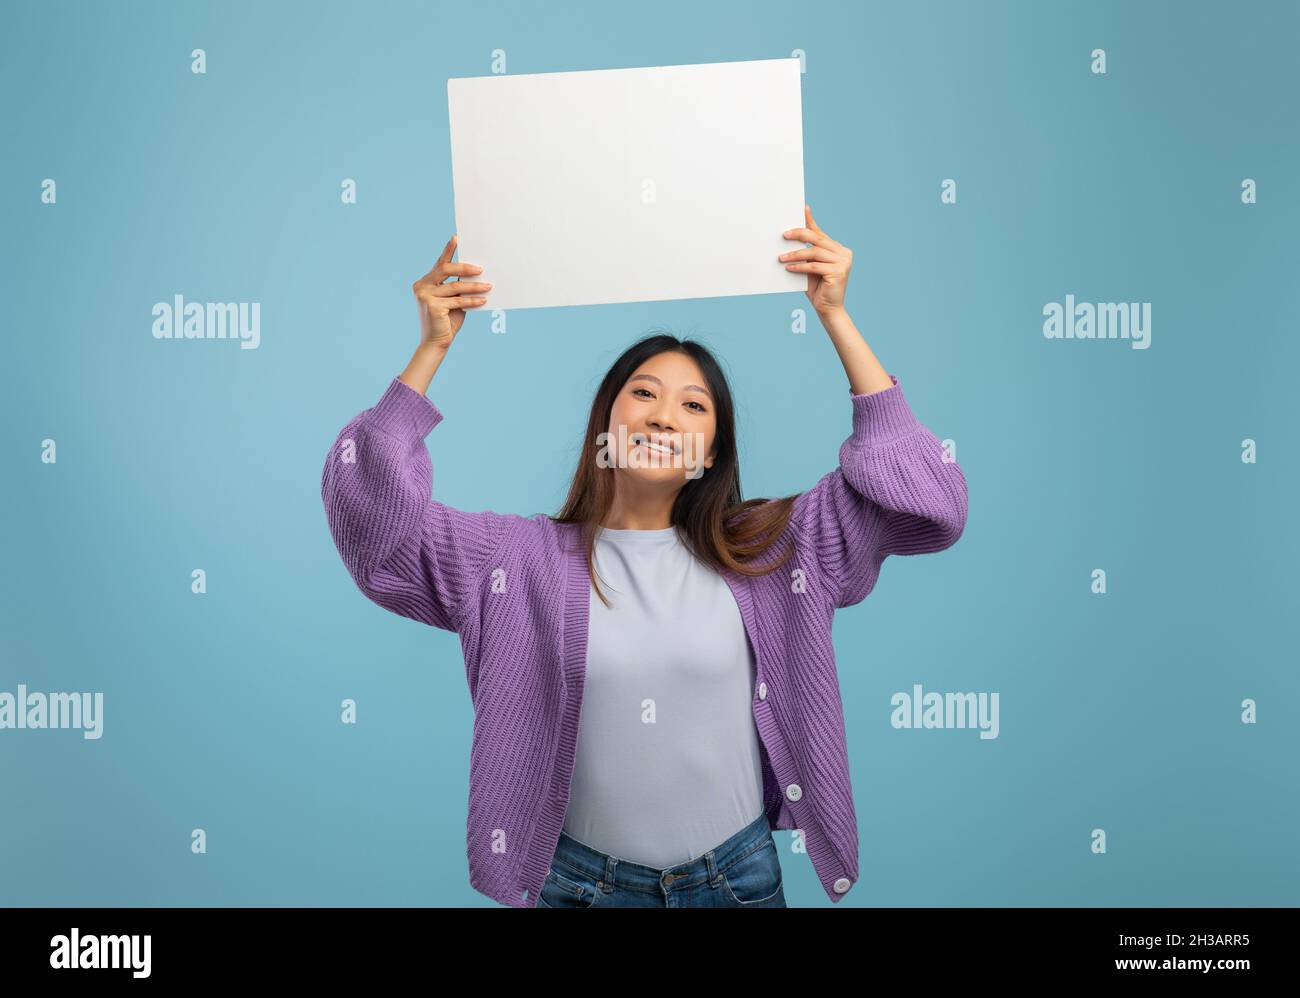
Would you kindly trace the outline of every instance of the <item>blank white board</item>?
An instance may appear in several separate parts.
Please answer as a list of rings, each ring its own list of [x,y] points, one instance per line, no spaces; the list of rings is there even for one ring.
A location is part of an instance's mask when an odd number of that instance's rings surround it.
[[[780,59],[658,67],[448,79],[448,95],[458,260],[483,266],[482,280],[493,282],[486,309],[514,309],[804,291],[808,275],[787,271],[777,255],[805,245],[780,234],[804,223],[800,60]]]

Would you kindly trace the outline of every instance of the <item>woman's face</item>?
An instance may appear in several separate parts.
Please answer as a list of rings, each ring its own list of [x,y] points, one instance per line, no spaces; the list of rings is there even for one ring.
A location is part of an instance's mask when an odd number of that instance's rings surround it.
[[[700,368],[690,356],[672,350],[658,354],[642,363],[619,391],[612,408],[607,449],[608,459],[617,461],[618,472],[647,484],[681,487],[713,465],[713,449],[716,427],[713,401]]]

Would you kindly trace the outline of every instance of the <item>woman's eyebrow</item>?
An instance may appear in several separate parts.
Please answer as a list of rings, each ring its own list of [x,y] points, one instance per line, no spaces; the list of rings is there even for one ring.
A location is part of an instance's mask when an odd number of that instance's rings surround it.
[[[663,383],[661,379],[651,374],[644,373],[635,375],[629,380],[635,380],[642,379],[651,381],[662,387]],[[683,386],[683,390],[690,391],[695,391],[703,394],[712,399],[711,395],[708,390],[702,387],[690,384]]]

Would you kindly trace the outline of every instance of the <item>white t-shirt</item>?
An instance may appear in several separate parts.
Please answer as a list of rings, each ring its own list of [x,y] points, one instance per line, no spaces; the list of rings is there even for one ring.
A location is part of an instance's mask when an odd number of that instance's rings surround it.
[[[591,588],[587,670],[565,832],[578,841],[614,857],[662,869],[695,859],[754,821],[763,811],[763,785],[760,742],[751,707],[755,666],[739,610],[726,580],[691,555],[672,526],[657,530],[601,529],[596,539],[596,571],[613,609],[607,608]]]

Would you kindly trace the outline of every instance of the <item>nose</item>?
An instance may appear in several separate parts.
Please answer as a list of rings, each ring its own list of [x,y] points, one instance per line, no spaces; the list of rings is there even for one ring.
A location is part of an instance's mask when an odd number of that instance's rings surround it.
[[[675,428],[669,421],[669,416],[666,414],[671,411],[666,400],[661,402],[662,409],[649,416],[648,420],[648,424],[656,429],[660,432],[675,432]]]

